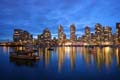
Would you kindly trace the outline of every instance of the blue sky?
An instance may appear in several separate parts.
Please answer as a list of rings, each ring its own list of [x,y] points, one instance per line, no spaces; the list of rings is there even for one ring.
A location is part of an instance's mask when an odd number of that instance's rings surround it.
[[[120,0],[0,0],[0,40],[8,39],[12,40],[13,29],[18,28],[23,29],[28,31],[36,37],[38,34],[42,33],[43,29],[47,27],[48,28],[49,28],[52,33],[53,36],[57,36],[57,29],[60,24],[64,27],[64,30],[68,38],[69,36],[69,28],[70,24],[74,23],[76,27],[76,32],[77,36],[81,36],[84,32],[84,28],[88,25],[91,29],[91,33],[92,32],[94,31],[94,27],[96,23],[100,23],[104,26],[109,26],[113,28],[113,32],[115,32],[116,24],[116,22],[120,22],[120,4],[119,6]]]

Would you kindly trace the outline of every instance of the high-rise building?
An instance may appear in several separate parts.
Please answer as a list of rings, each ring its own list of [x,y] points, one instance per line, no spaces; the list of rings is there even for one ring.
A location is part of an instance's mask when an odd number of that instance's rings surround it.
[[[47,27],[43,32],[43,35],[44,41],[50,41],[51,39],[51,33]]]
[[[82,35],[81,41],[83,42],[87,42],[87,39],[85,35]]]
[[[38,45],[42,47],[47,46],[51,46],[52,45],[51,40],[51,33],[49,29],[47,28],[45,29],[44,29],[42,34],[38,35]]]
[[[103,28],[101,24],[97,23],[95,26],[95,33],[97,42],[103,41],[102,40],[102,36],[103,38],[102,34],[103,36]]]
[[[104,31],[103,35],[103,39],[106,43],[106,40],[108,42],[112,41],[112,28],[107,26],[108,27],[104,27],[103,30]]]
[[[18,41],[22,40],[22,38],[23,30],[19,29],[14,29],[13,40],[15,42],[20,42]]]
[[[70,26],[70,39],[71,41],[75,41],[76,39],[75,30],[76,32],[75,26],[76,25],[72,24]]]
[[[38,35],[38,40],[37,44],[42,47],[43,45],[44,47],[44,39],[43,34],[39,34],[41,35]]]
[[[116,23],[116,37],[119,44],[120,42],[120,23]]]
[[[63,37],[63,39],[66,40],[66,34],[64,32]]]
[[[52,46],[57,46],[58,45],[57,41],[58,42],[57,38],[55,37],[53,37],[52,42]]]
[[[91,32],[91,37],[90,44],[92,45],[96,45],[96,40],[97,42],[96,37],[97,37],[96,34],[92,33]]]
[[[49,29],[47,28],[45,29],[44,29],[42,34],[38,35],[38,43],[37,44],[42,47],[49,46],[51,46],[52,42],[51,44],[51,33]]]
[[[43,40],[45,44],[45,46],[50,46],[51,44],[51,33],[49,29],[47,28],[43,30]]]
[[[43,40],[43,34],[39,34],[41,35],[38,35],[38,40]]]
[[[65,43],[66,39],[66,34],[64,32],[62,25],[59,25],[58,30],[58,45],[63,45]]]
[[[90,27],[86,26],[85,29],[85,33],[86,41],[88,42],[91,38]]]
[[[59,25],[58,30],[58,40],[61,41],[65,38],[62,36],[64,36],[64,32],[63,27],[62,25]]]
[[[85,29],[85,34],[88,35],[90,34],[90,27],[86,26]]]
[[[19,44],[24,44],[28,42],[28,41],[32,43],[33,37],[28,31],[25,31],[21,29],[14,29],[13,40],[15,42]]]
[[[26,41],[27,40],[32,40],[32,35],[27,31],[23,31],[23,35],[22,33],[23,37],[22,35],[22,40]]]

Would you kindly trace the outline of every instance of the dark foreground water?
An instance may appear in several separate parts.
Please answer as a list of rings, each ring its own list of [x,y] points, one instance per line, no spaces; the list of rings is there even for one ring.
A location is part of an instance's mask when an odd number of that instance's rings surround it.
[[[38,52],[34,53],[40,55],[40,60],[36,61],[26,60],[13,60],[9,58],[9,52],[14,50],[14,48],[6,47],[0,47],[0,80],[120,80],[120,48],[114,48],[106,47],[101,49],[97,47],[92,51],[90,51],[90,49],[86,47],[56,47],[54,51],[47,51],[47,49],[39,49],[39,52],[37,53]]]

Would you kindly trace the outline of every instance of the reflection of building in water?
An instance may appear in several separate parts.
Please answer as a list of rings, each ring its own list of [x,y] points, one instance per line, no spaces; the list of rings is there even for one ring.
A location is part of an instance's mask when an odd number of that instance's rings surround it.
[[[48,48],[39,48],[38,51],[38,53],[40,57],[41,60],[42,58],[45,64],[45,67],[48,67],[50,61],[51,55],[50,50],[49,52]]]
[[[82,54],[82,52],[83,48],[81,47],[77,47],[77,52],[81,54]]]
[[[112,53],[113,53],[111,48],[110,47],[106,47],[102,48],[97,47],[96,49],[97,53],[94,55],[95,65],[96,63],[98,68],[99,68],[105,64],[107,68],[108,67],[111,65],[112,61]]]
[[[43,54],[43,60],[45,61],[45,65],[47,68],[50,61],[50,56],[51,58],[50,50],[49,52],[47,48],[45,48]]]
[[[75,68],[75,64],[76,54],[76,48],[74,47],[70,47],[70,55],[69,53],[70,57],[70,61],[71,69],[74,69]]]
[[[76,54],[76,48],[74,47],[59,47],[58,50],[58,67],[59,71],[61,71],[64,61],[65,57],[67,60],[68,58],[70,62],[70,66],[72,70],[75,66],[75,62]]]
[[[96,63],[98,68],[100,68],[101,67],[103,62],[102,55],[103,53],[101,48],[97,47],[96,50],[96,54],[94,56],[95,63]]]
[[[112,61],[112,49],[109,47],[104,47],[103,50],[103,60],[107,68],[108,67],[111,65]]]
[[[89,48],[85,47],[83,47],[83,51],[82,51],[84,59],[88,66],[89,63],[90,65],[90,59]]]
[[[41,57],[43,57],[43,53],[44,55],[43,51],[44,49],[43,48],[39,48],[38,51],[38,55]]]
[[[89,65],[92,59],[91,55],[90,57],[91,53],[89,51],[90,48],[86,47],[81,47],[76,50],[82,55],[84,60],[87,65]]]
[[[84,59],[86,64],[88,65],[93,61],[94,61],[98,68],[104,65],[102,64],[105,64],[107,68],[108,67],[111,65],[112,61],[112,54],[113,52],[111,48],[109,47],[105,47],[101,49],[102,48],[96,47],[95,48],[95,53],[90,53],[90,48],[86,47],[82,47],[82,51],[80,50],[79,49],[79,53],[82,53]]]
[[[37,63],[36,65],[37,61],[31,60],[26,60],[14,59],[10,59],[10,62],[15,64],[17,66],[23,66],[32,67],[36,67],[37,65]]]
[[[61,71],[65,57],[65,48],[63,47],[59,47],[58,50],[58,67],[59,71]]]
[[[5,52],[9,53],[10,51],[10,47],[7,47],[3,46],[3,52],[4,52],[7,53]]]
[[[120,68],[120,49],[118,48],[116,48],[116,59],[118,67]]]

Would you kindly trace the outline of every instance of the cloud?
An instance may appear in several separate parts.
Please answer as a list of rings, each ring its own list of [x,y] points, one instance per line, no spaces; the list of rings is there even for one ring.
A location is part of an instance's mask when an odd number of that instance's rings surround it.
[[[109,25],[113,27],[113,31],[115,32],[115,23],[120,21],[120,14],[119,16],[120,10],[120,4],[119,6],[120,1],[118,0],[98,0],[100,1],[96,0],[16,0],[10,0],[12,1],[6,0],[0,0],[0,29],[1,33],[5,33],[4,30],[8,30],[10,34],[3,36],[5,34],[0,35],[0,39],[2,35],[2,37],[6,37],[6,39],[8,35],[10,36],[14,28],[21,28],[27,30],[35,36],[40,33],[42,33],[42,30],[47,27],[48,27],[53,35],[54,37],[54,34],[57,34],[57,29],[60,24],[63,25],[65,33],[66,33],[68,37],[69,35],[68,33],[71,22],[72,24],[73,22],[76,26],[77,35],[82,34],[81,32],[85,32],[84,31],[85,26],[90,26],[92,32],[93,30],[94,32],[94,26],[96,23],[100,23],[103,25]],[[3,26],[4,24],[4,28]]]

